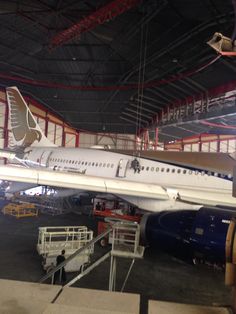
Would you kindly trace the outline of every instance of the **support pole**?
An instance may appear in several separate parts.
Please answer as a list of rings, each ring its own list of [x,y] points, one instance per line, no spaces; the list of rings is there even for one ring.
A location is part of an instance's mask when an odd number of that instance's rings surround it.
[[[158,135],[159,131],[158,128],[155,128],[155,145],[154,149],[157,150],[158,142]]]
[[[116,281],[116,257],[112,255],[111,254],[110,268],[109,285],[109,291],[115,291]]]

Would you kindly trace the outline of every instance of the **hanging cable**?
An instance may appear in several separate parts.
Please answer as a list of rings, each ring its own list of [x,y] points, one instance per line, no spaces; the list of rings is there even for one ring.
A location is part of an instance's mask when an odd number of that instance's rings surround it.
[[[138,131],[140,128],[140,118],[141,120],[140,112],[140,108],[139,110],[140,104],[140,92],[141,76],[142,62],[143,44],[143,25],[141,26],[140,41],[140,50],[139,63],[138,78],[137,95],[137,102],[136,119],[136,135],[138,135]]]
[[[141,127],[141,118],[142,114],[143,96],[144,90],[145,70],[146,65],[147,45],[148,27],[147,23],[146,28],[144,33],[144,27],[142,24],[140,40],[141,41],[140,50],[139,72],[138,80],[137,99],[137,103],[136,122],[136,132],[137,136]]]

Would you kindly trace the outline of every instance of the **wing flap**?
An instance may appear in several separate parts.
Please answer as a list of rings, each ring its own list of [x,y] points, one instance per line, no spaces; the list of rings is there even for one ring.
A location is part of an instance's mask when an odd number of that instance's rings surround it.
[[[224,191],[218,192],[220,191],[210,192],[201,190],[185,189],[178,189],[179,199],[180,201],[193,202],[198,204],[202,204],[210,206],[215,206],[219,205],[224,206],[235,206],[236,208],[236,200],[233,196],[228,193],[224,193]]]

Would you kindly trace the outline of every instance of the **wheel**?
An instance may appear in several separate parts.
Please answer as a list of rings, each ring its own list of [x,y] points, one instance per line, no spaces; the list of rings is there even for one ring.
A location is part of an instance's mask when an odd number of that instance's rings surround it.
[[[107,246],[107,239],[104,238],[100,240],[100,244],[102,248],[103,247]]]

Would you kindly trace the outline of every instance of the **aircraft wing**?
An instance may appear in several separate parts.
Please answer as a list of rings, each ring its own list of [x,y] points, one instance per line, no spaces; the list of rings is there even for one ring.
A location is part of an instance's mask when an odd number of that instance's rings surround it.
[[[50,186],[91,191],[115,194],[134,196],[163,200],[168,200],[169,198],[168,194],[165,189],[160,186],[153,184],[139,183],[115,179],[111,179],[93,176],[49,170],[45,170],[40,168],[25,168],[10,166],[0,166],[0,179],[3,180],[21,182],[29,183],[39,185],[46,185]]]

